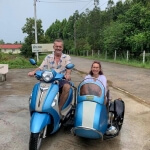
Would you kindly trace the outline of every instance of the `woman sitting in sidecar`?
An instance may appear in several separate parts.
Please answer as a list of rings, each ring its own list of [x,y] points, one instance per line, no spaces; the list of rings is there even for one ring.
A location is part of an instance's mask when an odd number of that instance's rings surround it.
[[[99,62],[94,62],[91,67],[91,70],[89,75],[85,77],[85,79],[79,84],[77,92],[77,104],[76,104],[74,128],[72,128],[72,131],[75,135],[87,138],[91,138],[96,139],[100,138],[103,139],[105,135],[106,136],[113,137],[117,135],[118,135],[120,129],[119,128],[116,124],[120,123],[121,126],[123,121],[121,122],[117,122],[117,123],[113,120],[117,113],[115,114],[113,109],[112,108],[111,112],[109,110],[109,105],[106,105],[107,82],[106,78],[103,74],[101,70],[101,66]],[[114,117],[113,116],[110,120],[109,114],[110,113],[112,113]]]
[[[104,75],[102,70],[101,63],[98,61],[94,61],[91,66],[91,71],[90,69],[89,75],[88,75],[84,78],[87,79],[86,82],[89,81],[102,82],[100,83],[104,86],[105,94],[105,99],[106,97],[105,101],[105,105],[106,104],[109,98],[108,95],[109,97],[109,91],[108,89],[106,76]],[[88,87],[86,88],[87,85],[83,86],[87,89],[88,89]],[[91,87],[93,86],[91,85],[90,85]],[[96,88],[95,91],[96,93]]]
[[[107,108],[105,104],[105,89],[103,85],[100,81],[89,81],[89,79],[85,79],[78,87],[77,96],[77,103],[75,113],[75,118],[74,129],[73,129],[75,134],[82,137],[93,138],[102,138],[104,133],[106,132],[108,124],[108,117]]]

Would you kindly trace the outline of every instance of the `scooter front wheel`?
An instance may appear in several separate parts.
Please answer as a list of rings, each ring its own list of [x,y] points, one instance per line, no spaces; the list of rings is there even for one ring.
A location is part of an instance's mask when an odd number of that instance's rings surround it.
[[[29,146],[29,150],[39,150],[41,146],[42,140],[42,134],[44,133],[41,132],[39,133],[31,133],[30,137]]]

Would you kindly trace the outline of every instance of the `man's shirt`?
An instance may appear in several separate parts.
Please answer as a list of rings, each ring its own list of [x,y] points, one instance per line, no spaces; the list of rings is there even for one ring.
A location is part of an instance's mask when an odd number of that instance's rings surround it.
[[[53,69],[57,72],[59,73],[63,73],[64,74],[66,70],[66,68],[65,68],[67,64],[71,63],[71,57],[68,55],[62,53],[60,60],[58,63],[58,65],[54,60],[54,53],[52,54],[50,54],[46,56],[39,68],[42,70],[48,70]]]

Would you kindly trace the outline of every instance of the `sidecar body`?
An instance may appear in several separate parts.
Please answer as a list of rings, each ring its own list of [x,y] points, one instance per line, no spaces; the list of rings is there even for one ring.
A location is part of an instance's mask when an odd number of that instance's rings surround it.
[[[77,98],[75,112],[74,122],[74,126],[72,129],[72,133],[75,135],[86,138],[95,139],[105,139],[112,138],[118,135],[121,129],[123,122],[124,119],[125,105],[124,101],[120,98],[113,101],[110,101],[106,94],[105,89],[103,85],[99,80],[91,79],[84,79],[79,85],[77,91]]]
[[[74,127],[72,130],[72,131],[75,135],[87,138],[91,138],[95,139],[99,138],[103,138],[103,136],[107,129],[108,123],[108,115],[107,108],[105,104],[105,89],[103,85],[100,81],[96,80],[96,81],[88,79],[84,80],[79,84],[77,92],[77,101],[75,113],[75,120]]]

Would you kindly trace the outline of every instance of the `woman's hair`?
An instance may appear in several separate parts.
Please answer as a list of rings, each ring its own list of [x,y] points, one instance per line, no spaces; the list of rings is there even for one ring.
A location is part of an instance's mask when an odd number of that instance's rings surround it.
[[[91,69],[89,73],[92,77],[93,75],[92,68],[94,63],[95,65],[95,63],[99,65],[100,71],[99,70],[99,75],[103,75],[103,70],[102,72],[101,63],[98,61],[94,61],[91,66]]]

